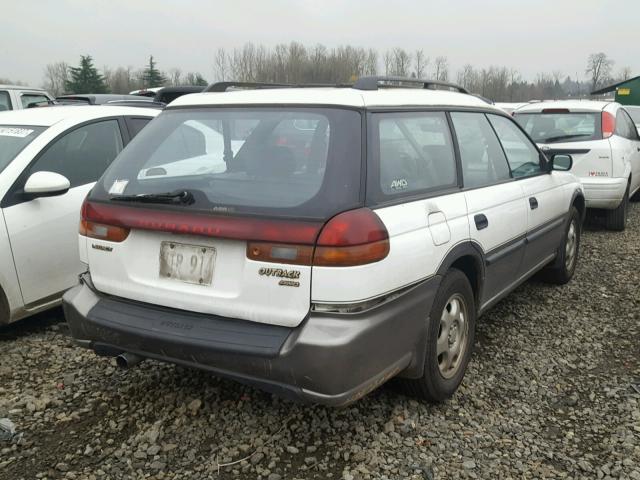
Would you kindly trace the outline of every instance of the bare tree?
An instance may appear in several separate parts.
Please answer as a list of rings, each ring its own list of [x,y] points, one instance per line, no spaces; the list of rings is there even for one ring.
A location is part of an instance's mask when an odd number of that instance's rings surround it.
[[[371,76],[376,75],[378,70],[378,55],[377,51],[373,49],[369,49],[367,52],[366,57],[364,70],[363,74]]]
[[[220,81],[224,81],[228,79],[229,63],[228,56],[224,48],[218,48],[215,55],[214,60],[214,70],[215,78]]]
[[[44,70],[44,83],[43,87],[53,95],[56,96],[63,94],[65,90],[65,85],[68,80],[68,72],[69,68],[67,63],[63,62],[56,62],[54,63],[47,64]]]
[[[621,68],[619,75],[619,79],[620,81],[624,81],[630,79],[632,74],[632,68],[628,66],[625,66]]]
[[[449,73],[448,70],[448,61],[447,57],[443,56],[439,56],[435,58],[434,69],[434,79],[440,81],[447,81]]]
[[[415,77],[419,78],[423,78],[427,67],[429,63],[429,58],[424,56],[424,51],[421,49],[415,51],[414,55],[415,63],[415,70],[414,68]]]
[[[408,77],[410,72],[411,64],[411,56],[404,49],[400,48],[394,48],[392,52],[393,58],[393,74],[402,77]]]
[[[609,80],[614,61],[608,57],[604,52],[590,54],[587,61],[587,66],[585,73],[589,75],[591,83],[591,89],[594,90],[605,81]]]
[[[110,70],[110,74],[107,80],[107,85],[112,93],[123,94],[130,93],[128,92],[142,88],[142,81],[135,77],[131,67],[123,68],[125,67],[119,67],[114,70]]]
[[[173,86],[177,86],[181,85],[182,75],[182,71],[178,68],[175,67],[170,69],[168,73],[165,75],[168,80],[169,84]]]
[[[385,75],[392,75],[393,69],[393,56],[391,52],[390,51],[386,51],[383,56],[383,61],[384,65]]]

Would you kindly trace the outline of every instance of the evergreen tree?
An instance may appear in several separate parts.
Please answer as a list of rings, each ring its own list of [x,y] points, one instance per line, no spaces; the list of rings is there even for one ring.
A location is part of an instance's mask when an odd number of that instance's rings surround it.
[[[149,58],[148,66],[144,69],[143,74],[143,83],[146,88],[161,87],[166,83],[166,79],[162,73],[156,67],[156,63],[152,55]]]
[[[81,56],[80,66],[76,67],[69,67],[70,79],[65,82],[65,90],[69,93],[74,93],[78,94],[85,93],[107,93],[108,89],[104,78],[93,65],[93,58],[89,55]]]

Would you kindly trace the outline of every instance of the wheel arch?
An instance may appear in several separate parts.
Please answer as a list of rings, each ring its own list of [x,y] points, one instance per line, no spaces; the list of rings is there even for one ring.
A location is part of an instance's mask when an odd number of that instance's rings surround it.
[[[8,299],[1,284],[0,286],[0,325],[5,325],[9,323],[10,317],[11,312]]]
[[[576,191],[573,195],[571,203],[571,207],[572,206],[576,207],[580,215],[580,219],[581,223],[584,222],[586,215],[586,201],[584,196],[581,191]]]
[[[479,309],[483,291],[485,275],[485,267],[484,254],[480,246],[473,242],[469,241],[456,245],[444,258],[438,270],[438,275],[444,276],[449,269],[455,268],[461,271],[468,279],[471,285],[477,309]]]

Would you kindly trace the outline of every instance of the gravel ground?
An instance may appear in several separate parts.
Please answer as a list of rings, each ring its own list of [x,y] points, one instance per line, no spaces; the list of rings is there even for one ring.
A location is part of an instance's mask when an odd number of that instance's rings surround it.
[[[640,479],[640,204],[631,204],[630,225],[625,233],[604,232],[594,221],[585,230],[576,278],[561,289],[531,280],[484,316],[479,324],[476,349],[462,387],[452,400],[442,405],[423,404],[401,394],[391,383],[352,406],[340,410],[292,404],[256,390],[200,372],[149,361],[130,371],[116,370],[114,362],[73,346],[58,310],[0,330],[0,417],[9,417],[23,436],[10,442],[0,442],[0,478],[12,480],[42,478],[112,479],[135,478],[164,479],[302,479],[597,478]]]

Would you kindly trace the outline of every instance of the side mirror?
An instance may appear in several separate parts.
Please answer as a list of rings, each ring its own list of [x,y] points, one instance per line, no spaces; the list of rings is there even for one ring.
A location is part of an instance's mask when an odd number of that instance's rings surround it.
[[[562,171],[570,171],[573,165],[573,160],[571,155],[563,154],[556,154],[552,156],[550,163],[551,163],[551,170]]]
[[[54,172],[40,171],[41,172],[36,172],[29,176],[24,187],[24,193],[31,198],[43,197],[61,195],[68,191],[70,187],[70,181],[64,176]]]

